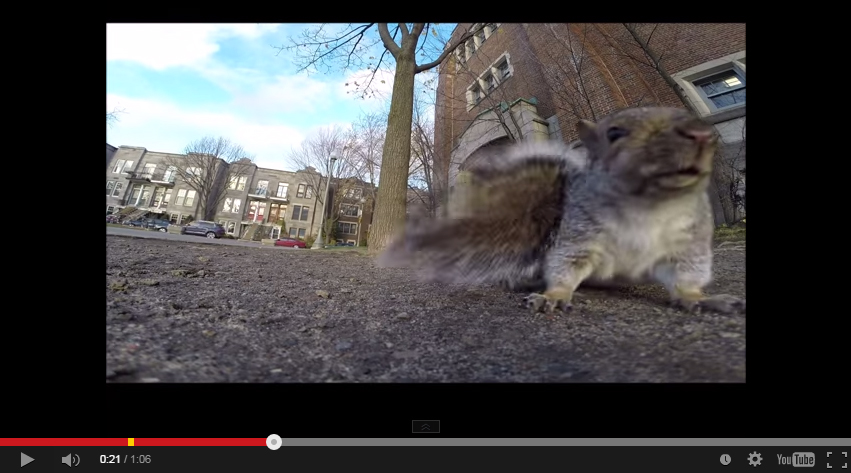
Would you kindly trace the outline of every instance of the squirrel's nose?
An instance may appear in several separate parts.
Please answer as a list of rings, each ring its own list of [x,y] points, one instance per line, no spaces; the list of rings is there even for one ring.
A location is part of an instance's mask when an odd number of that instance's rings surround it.
[[[699,144],[705,144],[712,138],[713,134],[711,130],[701,129],[687,128],[683,128],[677,130],[680,135],[687,138],[692,140]]]

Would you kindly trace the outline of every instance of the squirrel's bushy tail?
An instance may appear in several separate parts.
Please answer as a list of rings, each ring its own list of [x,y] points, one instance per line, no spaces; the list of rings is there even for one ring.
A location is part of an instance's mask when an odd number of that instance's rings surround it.
[[[378,266],[389,267],[411,266],[417,269],[421,277],[427,280],[448,283],[466,283],[473,284],[502,282],[512,286],[522,280],[535,278],[539,272],[541,260],[528,242],[522,242],[514,239],[518,229],[505,228],[511,223],[493,219],[469,217],[457,219],[442,219],[420,222],[407,228],[405,234],[390,244],[377,260]]]
[[[574,149],[547,142],[534,142],[512,147],[471,168],[471,180],[460,198],[455,217],[423,220],[409,224],[402,236],[394,240],[378,258],[378,265],[386,267],[412,266],[420,270],[421,275],[429,280],[453,283],[505,283],[511,288],[539,279],[543,258],[562,219],[569,175],[584,165],[583,155]]]

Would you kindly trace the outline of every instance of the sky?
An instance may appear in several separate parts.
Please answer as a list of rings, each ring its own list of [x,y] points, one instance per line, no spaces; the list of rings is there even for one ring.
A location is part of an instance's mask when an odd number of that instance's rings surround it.
[[[345,71],[339,65],[330,71],[298,72],[297,57],[289,51],[280,51],[275,47],[290,44],[289,39],[316,25],[294,24],[107,24],[107,113],[117,108],[119,121],[107,129],[107,143],[116,146],[140,146],[152,151],[181,153],[190,142],[208,135],[227,137],[244,147],[261,167],[295,170],[288,158],[290,150],[320,128],[338,125],[347,128],[363,112],[386,110],[393,82],[392,64],[380,71],[374,84],[375,98],[363,99],[351,89],[355,82],[361,84],[368,73],[365,65]],[[443,45],[455,24],[440,24],[430,38],[432,47]],[[364,59],[379,57],[384,48],[377,45],[364,53]],[[426,52],[418,62],[436,58],[433,51],[430,57]],[[418,84],[434,75],[418,74]],[[331,25],[326,28],[342,28],[346,25]],[[377,38],[377,33],[370,32],[368,38]]]

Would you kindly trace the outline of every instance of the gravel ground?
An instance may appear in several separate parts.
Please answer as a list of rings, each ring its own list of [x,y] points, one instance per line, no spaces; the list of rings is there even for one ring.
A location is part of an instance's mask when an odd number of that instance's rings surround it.
[[[572,314],[536,315],[521,307],[524,294],[493,287],[463,288],[420,283],[405,269],[377,269],[368,256],[355,250],[315,251],[241,247],[107,236],[107,382],[745,382],[745,315],[687,314],[667,306],[665,292],[658,286],[605,291],[586,289]],[[716,255],[716,281],[709,291],[745,296],[745,248],[743,242],[721,244]]]

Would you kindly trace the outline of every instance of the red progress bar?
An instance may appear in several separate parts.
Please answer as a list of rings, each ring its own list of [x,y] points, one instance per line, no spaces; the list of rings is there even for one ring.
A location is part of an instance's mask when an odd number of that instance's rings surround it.
[[[132,446],[262,446],[266,446],[266,438],[135,438]],[[0,446],[102,446],[106,447],[119,446],[128,446],[128,438],[0,438]]]
[[[94,446],[128,446],[128,438],[0,438],[0,446]]]

